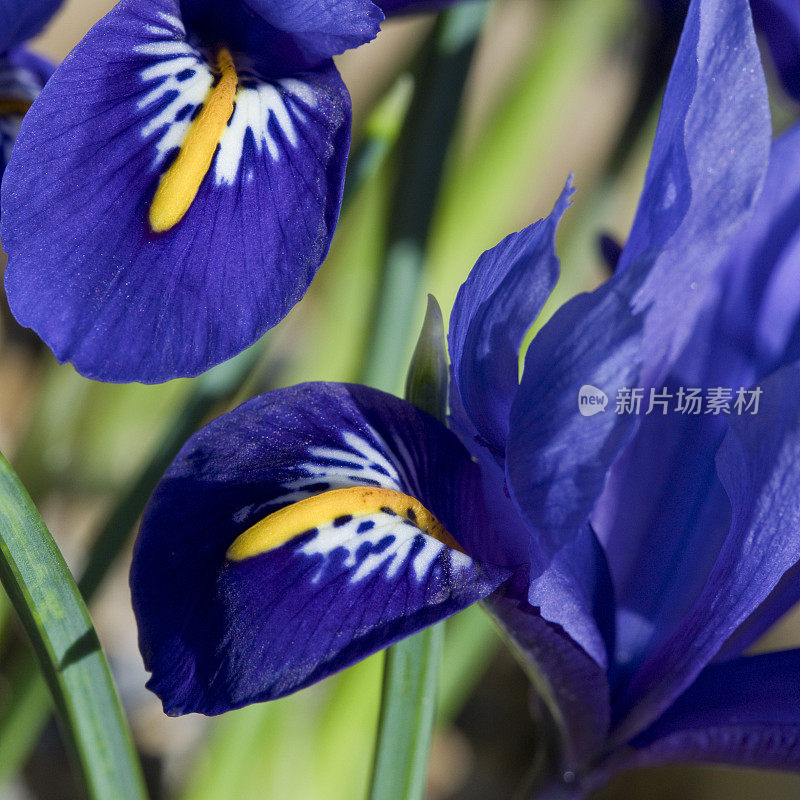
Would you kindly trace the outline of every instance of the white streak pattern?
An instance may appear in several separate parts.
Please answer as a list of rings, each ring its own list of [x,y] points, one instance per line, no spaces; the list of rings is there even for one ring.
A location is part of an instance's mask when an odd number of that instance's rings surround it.
[[[146,115],[148,108],[167,97],[174,95],[163,109],[151,115],[141,128],[144,139],[158,134],[157,151],[153,167],[158,169],[170,153],[181,146],[193,118],[204,103],[215,81],[215,77],[205,54],[187,42],[182,21],[163,14],[165,26],[150,25],[147,30],[158,40],[138,46],[136,52],[157,60],[139,73],[145,84],[157,83],[138,103],[138,109]],[[285,79],[272,82],[257,81],[249,70],[239,72],[247,77],[247,85],[241,85],[237,92],[233,114],[220,140],[213,168],[216,185],[233,185],[239,177],[248,131],[252,134],[257,153],[266,149],[274,163],[281,159],[281,145],[297,149],[299,139],[295,124],[305,122],[304,108],[314,108],[317,102],[313,89],[298,79]],[[270,126],[271,119],[276,123],[282,140],[277,140]],[[244,179],[253,179],[250,172]]]
[[[385,570],[385,578],[392,579],[404,567],[417,547],[411,566],[418,582],[424,581],[441,552],[446,551],[450,569],[459,571],[472,565],[471,559],[458,551],[452,550],[434,538],[426,535],[402,517],[383,512],[357,517],[337,527],[332,522],[319,526],[317,533],[297,550],[304,555],[330,557],[338,550],[345,550],[344,566],[355,569],[349,582],[355,584],[371,576],[378,570]],[[369,440],[353,432],[343,433],[344,444],[343,448],[315,447],[308,449],[311,460],[299,466],[305,475],[284,485],[285,492],[257,512],[259,516],[323,491],[354,486],[376,485],[418,497],[420,493],[418,481],[411,470],[410,456],[404,446],[401,453],[407,464],[392,463],[384,454],[393,452],[375,430],[369,428]],[[389,535],[394,541],[376,552],[374,548]],[[253,518],[255,509],[247,508],[240,511],[240,516]],[[317,582],[324,573],[324,562],[312,580]],[[372,522],[374,526],[364,531],[364,522]],[[358,552],[366,544],[371,545],[368,552]]]
[[[298,551],[308,556],[321,555],[327,559],[340,549],[346,552],[344,567],[355,568],[349,582],[355,584],[371,576],[378,570],[383,569],[386,579],[394,579],[406,564],[412,553],[417,548],[411,566],[417,581],[422,582],[427,576],[440,554],[448,548],[436,539],[423,534],[411,524],[397,516],[382,512],[356,517],[345,524],[337,527],[330,523],[320,527],[316,535],[301,547]],[[448,553],[452,570],[466,568],[472,563],[468,557],[456,550]],[[392,537],[392,542],[378,551],[358,552],[368,544],[374,549],[388,537]],[[312,580],[316,583],[323,576],[325,567],[324,562]],[[375,526],[359,533],[358,528],[368,521]]]

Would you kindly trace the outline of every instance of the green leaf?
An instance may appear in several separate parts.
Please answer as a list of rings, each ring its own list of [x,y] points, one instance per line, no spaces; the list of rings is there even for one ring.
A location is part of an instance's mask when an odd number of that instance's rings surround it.
[[[421,800],[424,794],[431,739],[436,708],[436,690],[444,633],[444,625],[436,625],[399,642],[387,650],[384,671],[384,682],[372,783],[369,796],[370,800]]]
[[[0,453],[0,578],[31,640],[42,671],[49,685],[65,736],[82,770],[90,797],[100,800],[137,800],[146,797],[141,773],[125,718],[122,712],[109,669],[84,602],[60,552],[20,481],[4,457]]]

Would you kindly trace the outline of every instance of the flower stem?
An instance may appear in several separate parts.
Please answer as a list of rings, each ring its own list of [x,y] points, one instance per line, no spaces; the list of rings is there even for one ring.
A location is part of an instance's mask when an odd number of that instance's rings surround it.
[[[440,625],[436,625],[398,643],[386,651],[377,741],[369,799],[374,800],[416,800],[424,796],[427,769],[436,705],[436,689],[445,629]]]

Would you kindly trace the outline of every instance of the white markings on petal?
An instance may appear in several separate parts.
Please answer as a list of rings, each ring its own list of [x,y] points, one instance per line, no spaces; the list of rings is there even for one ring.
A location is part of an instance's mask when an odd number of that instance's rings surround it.
[[[170,153],[181,146],[192,120],[206,100],[216,78],[208,60],[214,56],[188,43],[182,22],[173,16],[162,14],[165,26],[150,25],[147,30],[156,39],[136,47],[136,51],[152,62],[138,73],[145,84],[154,85],[138,103],[138,108],[146,117],[142,125],[142,135],[145,139],[158,134],[154,169],[159,168]],[[242,66],[245,59],[236,55],[235,60],[240,79],[233,114],[222,136],[216,153],[213,174],[217,185],[232,185],[239,179],[246,141],[250,138],[258,154],[266,150],[273,161],[280,161],[282,147],[298,148],[300,140],[296,126],[306,121],[304,110],[314,108],[318,102],[313,89],[301,80],[290,78],[268,82],[258,79],[251,69]],[[243,179],[252,180],[255,174],[250,169]]]
[[[147,139],[155,134],[159,135],[156,145],[157,152],[153,167],[158,168],[170,153],[181,146],[193,118],[208,96],[214,81],[213,73],[200,52],[183,40],[170,39],[144,44],[136,48],[138,52],[159,59],[139,73],[144,83],[156,85],[138,102],[138,109],[147,116],[142,127],[142,136]],[[167,105],[163,104],[164,99],[168,99]]]
[[[299,141],[294,119],[304,123],[305,119],[300,103],[313,108],[316,104],[316,99],[310,87],[298,80],[282,80],[275,83],[259,82],[254,86],[242,86],[237,94],[234,112],[230,122],[220,141],[220,147],[216,157],[215,176],[217,184],[233,184],[239,175],[245,144],[250,133],[257,152],[262,153],[265,147],[273,161],[279,161],[281,154],[281,149],[270,127],[270,120],[275,122],[286,144],[292,148],[297,148]]]
[[[326,560],[341,551],[344,567],[354,569],[349,582],[357,583],[371,576],[378,570],[384,570],[386,579],[393,579],[411,558],[411,567],[418,582],[423,582],[441,553],[446,550],[450,569],[459,571],[467,568],[473,563],[468,556],[425,534],[410,521],[393,513],[380,512],[353,518],[337,525],[335,521],[319,526],[312,537],[298,548],[298,552],[308,556],[323,556]],[[374,485],[419,497],[420,487],[408,449],[400,440],[393,440],[391,449],[377,431],[369,427],[366,436],[350,431],[342,433],[343,443],[342,447],[310,447],[309,453],[310,460],[299,465],[301,476],[284,484],[282,493],[263,506],[243,508],[236,516],[237,522],[264,516],[284,506],[326,491],[356,486]],[[311,581],[319,581],[325,572],[324,560]],[[398,452],[401,458],[392,457],[393,450]]]
[[[407,493],[412,490],[418,492],[416,481],[409,483],[404,469],[402,478],[398,468],[375,447],[382,447],[384,452],[389,452],[386,444],[371,427],[369,433],[375,444],[371,444],[367,439],[352,432],[344,432],[343,437],[345,446],[339,448],[331,447],[311,447],[308,452],[310,460],[298,465],[299,477],[283,484],[281,493],[268,502],[257,506],[249,506],[239,510],[234,517],[235,522],[240,522],[269,514],[281,507],[294,503],[325,491],[356,486],[377,486]]]
[[[452,569],[461,570],[471,566],[471,560],[464,554],[450,549],[437,540],[424,534],[410,522],[394,514],[380,512],[373,514],[356,517],[341,525],[330,523],[319,527],[314,536],[297,551],[308,556],[322,556],[326,559],[334,557],[338,550],[342,553],[344,567],[355,569],[348,582],[355,584],[383,569],[386,578],[390,580],[396,578],[412,556],[411,568],[417,581],[421,582],[425,580],[437,559],[443,551],[447,551]],[[325,561],[311,580],[317,583],[325,573]]]

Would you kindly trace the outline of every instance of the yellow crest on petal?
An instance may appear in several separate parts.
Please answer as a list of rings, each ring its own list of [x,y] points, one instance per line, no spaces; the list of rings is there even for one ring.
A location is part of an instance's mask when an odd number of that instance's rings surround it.
[[[167,171],[162,175],[149,211],[149,220],[152,230],[158,233],[167,231],[183,219],[195,198],[204,179],[210,168],[219,142],[233,113],[238,86],[238,76],[231,54],[225,47],[218,52],[217,60],[220,78],[212,88],[200,112],[190,125],[176,159]]]
[[[239,536],[227,550],[227,559],[234,561],[240,561],[272,550],[303,534],[328,524],[338,527],[350,521],[354,518],[382,512],[408,521],[421,531],[451,548],[463,552],[451,535],[429,510],[414,498],[398,491],[376,487],[360,486],[327,491],[285,507],[265,517]]]

